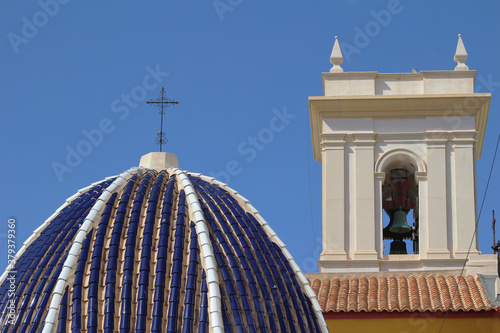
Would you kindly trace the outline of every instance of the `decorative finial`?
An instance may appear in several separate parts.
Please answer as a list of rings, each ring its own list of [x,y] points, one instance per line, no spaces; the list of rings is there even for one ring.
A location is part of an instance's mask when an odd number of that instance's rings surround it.
[[[335,41],[334,46],[331,53],[330,60],[330,61],[333,65],[331,69],[330,68],[330,72],[343,72],[343,70],[340,66],[343,62],[343,58],[341,50],[339,45],[338,38],[339,37],[335,36]]]
[[[160,95],[157,99],[145,102],[148,104],[152,104],[158,107],[160,111],[161,119],[161,126],[159,131],[158,132],[156,140],[155,139],[156,144],[160,145],[160,153],[162,150],[162,145],[166,144],[168,141],[163,130],[163,116],[165,113],[165,109],[170,106],[174,104],[178,104],[179,102],[169,99],[165,96],[165,91],[163,87]]]
[[[458,34],[458,41],[456,51],[454,57],[454,61],[457,62],[457,66],[455,67],[455,71],[465,70],[469,70],[468,66],[466,66],[465,62],[467,59],[468,55],[461,37],[461,34]]]

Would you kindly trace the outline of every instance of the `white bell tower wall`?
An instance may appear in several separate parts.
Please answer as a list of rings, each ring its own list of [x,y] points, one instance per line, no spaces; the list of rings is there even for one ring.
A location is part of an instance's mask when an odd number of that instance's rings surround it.
[[[453,71],[427,71],[408,73],[385,74],[374,72],[349,73],[338,70],[322,74],[325,96],[309,97],[313,147],[316,160],[322,163],[323,185],[323,251],[319,260],[320,272],[349,272],[358,271],[452,269],[461,268],[474,232],[477,213],[475,164],[481,153],[491,94],[474,93],[475,72],[462,67]],[[384,255],[383,228],[383,199],[382,187],[389,171],[399,168],[407,170],[418,193],[417,215],[418,219],[418,253],[405,255]],[[470,254],[479,254],[477,239],[475,237]]]

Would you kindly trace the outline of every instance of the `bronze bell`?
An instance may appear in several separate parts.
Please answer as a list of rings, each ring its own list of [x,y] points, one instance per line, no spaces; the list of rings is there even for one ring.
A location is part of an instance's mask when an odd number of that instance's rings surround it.
[[[389,230],[390,232],[400,234],[404,234],[412,231],[411,227],[408,224],[406,219],[407,213],[399,208],[394,214],[394,220]]]
[[[394,240],[390,245],[390,253],[388,254],[407,254],[406,243],[402,240]]]

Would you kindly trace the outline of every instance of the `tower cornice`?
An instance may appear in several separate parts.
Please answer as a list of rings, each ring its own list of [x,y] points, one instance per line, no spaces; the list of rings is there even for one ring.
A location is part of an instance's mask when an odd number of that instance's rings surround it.
[[[383,119],[404,119],[438,117],[447,119],[450,126],[457,128],[465,117],[473,117],[475,121],[475,129],[477,133],[477,142],[476,159],[480,159],[491,97],[491,93],[472,93],[470,94],[436,94],[414,95],[385,95],[363,96],[309,96],[309,103],[314,155],[317,161],[321,163],[320,135],[326,135],[323,125],[323,118],[360,118]]]

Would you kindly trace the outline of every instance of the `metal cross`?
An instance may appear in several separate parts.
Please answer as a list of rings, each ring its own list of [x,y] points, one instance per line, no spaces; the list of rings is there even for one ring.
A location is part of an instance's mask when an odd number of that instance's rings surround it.
[[[166,97],[165,96],[165,90],[162,86],[161,94],[157,99],[145,102],[148,104],[152,104],[158,107],[160,111],[161,119],[161,127],[158,133],[157,137],[155,141],[156,144],[160,145],[160,153],[162,150],[162,145],[166,144],[168,141],[163,130],[163,116],[165,113],[165,109],[170,106],[174,104],[178,104],[179,102],[170,99]]]

